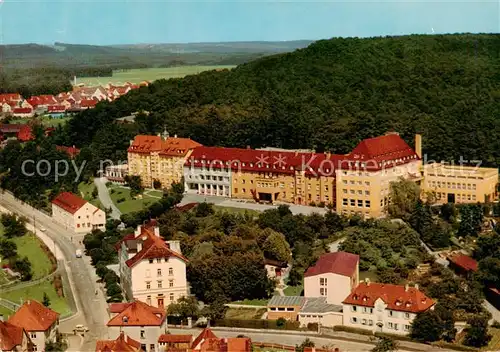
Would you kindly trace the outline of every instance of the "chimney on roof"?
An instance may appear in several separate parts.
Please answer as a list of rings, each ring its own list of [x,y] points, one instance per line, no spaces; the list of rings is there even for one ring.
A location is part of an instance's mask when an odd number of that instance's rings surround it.
[[[130,140],[129,143],[131,146],[133,144],[133,140]]]
[[[409,286],[407,283],[405,286],[405,292],[408,292],[409,288]]]
[[[298,156],[298,151],[295,151],[295,156]]]
[[[154,226],[154,232],[155,236],[160,237],[160,231],[159,226]]]
[[[247,144],[246,149],[250,149],[250,146],[248,145]]]
[[[182,254],[181,250],[180,241],[176,240],[169,240],[171,241],[166,241],[166,242],[171,250],[178,253],[178,254]]]
[[[420,134],[416,134],[415,137],[415,152],[420,159],[422,156],[422,137]]]
[[[137,252],[140,252],[142,249],[142,239],[138,239],[136,242]]]
[[[134,232],[135,237],[136,237],[141,234],[141,225],[138,225],[135,231]]]
[[[365,280],[366,285],[369,286],[370,284],[370,280],[371,279],[367,278]]]
[[[416,290],[419,290],[419,284],[415,284],[414,286]]]
[[[174,138],[177,138],[177,134],[174,134]]]
[[[330,159],[331,155],[331,153],[330,152],[326,152],[325,154],[327,159]]]

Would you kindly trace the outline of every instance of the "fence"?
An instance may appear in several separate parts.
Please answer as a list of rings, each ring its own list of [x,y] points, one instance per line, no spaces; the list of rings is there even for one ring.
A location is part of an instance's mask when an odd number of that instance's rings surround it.
[[[37,285],[42,282],[47,281],[51,279],[59,272],[59,268],[55,270],[55,271],[48,275],[42,278],[35,280],[25,282],[21,282],[17,284],[12,285],[6,284],[9,286],[7,287],[0,287],[2,291],[2,293],[14,291],[20,289]]]
[[[21,306],[18,304],[13,302],[6,299],[0,298],[0,306],[2,306],[12,311],[13,312],[17,311],[17,309]]]

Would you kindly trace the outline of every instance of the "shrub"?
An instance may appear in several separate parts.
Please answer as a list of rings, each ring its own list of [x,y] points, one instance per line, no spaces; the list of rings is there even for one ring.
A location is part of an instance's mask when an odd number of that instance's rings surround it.
[[[323,208],[325,207],[325,202],[322,201],[318,203],[317,206]]]
[[[309,204],[309,206],[314,207],[316,206],[316,203],[313,201],[312,200]]]
[[[111,189],[110,192],[110,194],[114,194],[116,190],[115,189]]]
[[[278,325],[277,320],[265,320],[255,319],[251,320],[229,319],[221,319],[215,321],[215,326],[220,326],[240,328],[263,329],[271,329],[294,330],[299,330],[300,324],[298,321],[285,321],[284,326],[280,327]]]
[[[285,319],[282,317],[280,317],[276,322],[277,327],[282,328],[286,326],[286,319]]]
[[[494,320],[491,326],[494,328],[495,328],[499,329],[500,327],[500,322],[499,322],[495,320],[495,322]]]
[[[314,332],[318,331],[318,327],[319,327],[318,323],[308,323],[307,325],[307,329],[311,331],[316,331]]]
[[[117,203],[121,203],[125,201],[126,200],[123,196],[122,198],[117,199]]]
[[[397,340],[406,341],[414,341],[411,337],[404,335],[392,334],[388,333],[376,332],[373,334],[377,337],[382,338],[384,337]]]

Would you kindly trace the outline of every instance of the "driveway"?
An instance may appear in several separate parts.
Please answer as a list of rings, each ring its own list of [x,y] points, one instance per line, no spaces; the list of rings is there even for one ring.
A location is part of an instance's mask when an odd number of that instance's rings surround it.
[[[120,211],[113,202],[110,196],[109,191],[106,185],[108,181],[105,177],[97,178],[97,177],[93,179],[98,191],[98,197],[102,205],[106,208],[111,208],[112,212],[111,211],[110,217],[114,219],[120,220],[121,213]]]

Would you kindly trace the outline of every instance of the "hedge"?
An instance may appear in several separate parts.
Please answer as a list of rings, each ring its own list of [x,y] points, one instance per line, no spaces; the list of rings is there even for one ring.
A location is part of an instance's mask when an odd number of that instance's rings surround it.
[[[479,349],[462,345],[450,343],[442,341],[437,341],[439,342],[432,342],[431,344],[432,346],[436,346],[442,348],[450,349],[460,351],[479,351]]]
[[[337,325],[333,327],[334,332],[335,331],[342,331],[347,332],[364,335],[372,336],[374,335],[372,331],[364,329],[351,327],[339,325]]]
[[[375,332],[375,336],[380,338],[384,337],[394,339],[394,340],[409,341],[416,342],[411,337],[404,335],[393,334],[380,332]]]
[[[220,327],[232,327],[241,328],[264,329],[289,330],[299,330],[300,324],[298,321],[286,321],[283,326],[278,326],[277,321],[275,320],[248,319],[243,320],[241,319],[219,319],[221,320],[216,320],[214,325]]]

